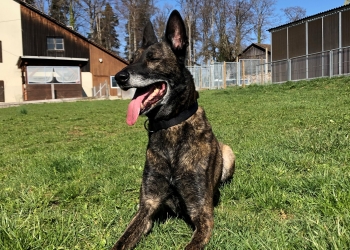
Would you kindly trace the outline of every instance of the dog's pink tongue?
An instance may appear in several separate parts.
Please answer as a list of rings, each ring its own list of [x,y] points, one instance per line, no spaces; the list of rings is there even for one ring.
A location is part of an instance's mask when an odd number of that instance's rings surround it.
[[[138,96],[135,95],[132,101],[130,102],[128,106],[127,117],[126,121],[129,126],[131,126],[135,124],[138,118],[140,111],[141,104],[144,98],[147,94],[147,91],[146,93]]]

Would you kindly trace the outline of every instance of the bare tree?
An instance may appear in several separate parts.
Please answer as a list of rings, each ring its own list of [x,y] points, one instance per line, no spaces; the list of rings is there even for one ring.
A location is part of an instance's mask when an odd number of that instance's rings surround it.
[[[250,36],[254,26],[253,20],[254,14],[252,10],[252,0],[202,0],[201,3],[200,14],[198,18],[198,29],[201,35],[201,51],[198,53],[205,62],[218,61],[231,61],[235,60],[242,49],[243,44]]]
[[[158,38],[158,40],[162,40],[163,38],[164,33],[168,16],[169,16],[173,8],[171,5],[167,4],[165,5],[164,5],[162,9],[157,9],[154,19],[153,24],[156,35]]]
[[[254,17],[253,18],[254,32],[256,36],[256,39],[257,43],[260,43],[265,39],[265,35],[264,30],[266,30],[266,27],[272,23],[272,20],[274,16],[274,8],[276,4],[276,0],[252,0],[252,9]]]
[[[188,50],[188,59],[187,57],[188,65],[191,66],[195,61],[195,57],[194,46],[196,42],[197,36],[196,32],[197,28],[196,22],[197,22],[199,12],[200,8],[200,4],[201,0],[180,0],[180,3],[184,14],[184,18],[187,30],[189,43]]]
[[[252,2],[245,0],[234,0],[232,5],[230,5],[230,11],[232,14],[233,31],[230,32],[234,37],[232,52],[232,55],[229,55],[228,59],[231,60],[238,57],[239,54],[241,53],[244,40],[249,36],[253,29],[253,21]]]
[[[32,0],[32,5],[33,5],[41,11],[46,14],[48,14],[48,10],[47,6],[50,6],[50,1],[48,0],[34,0],[33,2]]]
[[[295,6],[293,7],[289,7],[282,9],[283,12],[286,17],[288,22],[293,22],[303,18],[306,17],[306,9],[299,6]]]
[[[145,24],[155,12],[155,9],[153,0],[115,0],[116,2],[117,10],[119,10],[119,14],[120,18],[124,19],[126,26],[126,31],[127,35],[126,38],[127,46],[125,51],[129,60],[131,59],[132,55],[137,48],[142,39],[143,28]]]
[[[197,55],[203,57],[203,61],[207,63],[212,61],[215,56],[216,41],[215,40],[216,36],[215,35],[216,30],[215,28],[215,17],[214,17],[216,10],[216,2],[212,0],[202,0],[200,7],[200,14],[198,18],[198,28],[200,35],[200,41],[202,46],[200,51]]]
[[[85,14],[85,15],[81,17],[89,24],[89,26],[87,34],[88,38],[98,43],[101,43],[101,23],[100,21],[103,9],[106,4],[106,0],[80,0],[76,2],[78,3],[78,4],[81,9]]]

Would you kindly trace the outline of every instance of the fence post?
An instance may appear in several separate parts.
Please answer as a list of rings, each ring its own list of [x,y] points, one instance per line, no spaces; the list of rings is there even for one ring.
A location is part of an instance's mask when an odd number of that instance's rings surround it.
[[[223,88],[226,89],[226,63],[224,60],[223,65]]]
[[[242,76],[243,84],[242,84],[244,88],[245,86],[245,69],[244,60],[242,60]]]
[[[291,81],[291,59],[288,59],[287,62],[287,66],[288,70],[287,74],[288,72],[288,76],[287,80],[290,81]]]
[[[240,61],[238,61],[237,64],[237,74],[236,72],[237,76],[237,86],[241,86],[240,71]]]
[[[330,57],[329,62],[329,72],[330,70],[329,75],[331,78],[333,75],[333,50],[332,50],[328,53],[330,53],[329,59]]]
[[[106,90],[106,97],[109,98],[109,86],[107,80],[105,80]]]
[[[202,67],[200,67],[199,70],[199,89],[202,89]]]
[[[338,75],[342,75],[342,61],[343,61],[342,59],[343,55],[342,50],[343,52],[342,48],[339,48],[338,53],[339,55],[338,58],[339,56],[338,60],[339,66],[339,70],[338,68],[339,72]]]
[[[308,55],[306,55],[306,63],[305,61],[306,65],[306,75],[305,73],[306,79],[310,78],[308,76]]]

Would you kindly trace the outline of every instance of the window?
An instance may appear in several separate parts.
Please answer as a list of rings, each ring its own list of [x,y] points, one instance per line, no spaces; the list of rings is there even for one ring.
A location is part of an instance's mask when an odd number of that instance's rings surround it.
[[[2,60],[2,43],[0,40],[0,63],[4,62]]]
[[[49,84],[53,83],[68,84],[80,84],[80,68],[77,66],[27,66],[27,75],[29,84]]]
[[[112,88],[119,88],[119,87],[115,79],[115,76],[110,76],[111,89]]]
[[[47,49],[50,50],[64,50],[64,40],[65,39],[61,38],[48,37],[47,40]]]

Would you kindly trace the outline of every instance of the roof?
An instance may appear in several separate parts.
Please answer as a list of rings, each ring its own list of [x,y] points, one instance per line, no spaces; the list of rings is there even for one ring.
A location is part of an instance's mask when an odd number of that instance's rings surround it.
[[[272,32],[291,26],[292,26],[303,23],[307,21],[316,19],[329,15],[339,12],[349,10],[350,8],[350,4],[348,4],[343,6],[342,6],[332,9],[313,15],[300,19],[296,21],[285,24],[272,28],[267,31]]]
[[[26,62],[27,62],[30,60],[44,60],[61,61],[70,61],[80,63],[87,63],[89,59],[87,58],[80,58],[62,57],[58,57],[40,56],[20,56],[17,62],[17,64],[19,67]]]
[[[102,50],[108,54],[125,63],[125,64],[129,64],[129,62],[123,58],[119,56],[113,52],[94,42],[86,38],[86,37],[75,31],[69,27],[53,18],[46,14],[41,11],[34,6],[25,2],[22,0],[12,0],[37,13],[42,16],[51,21],[57,25],[67,30],[80,38],[97,47]]]
[[[263,51],[265,51],[267,47],[268,53],[271,53],[271,46],[270,44],[254,43],[253,43],[250,45],[245,49],[244,49],[240,55],[244,53],[252,47],[255,47]]]

